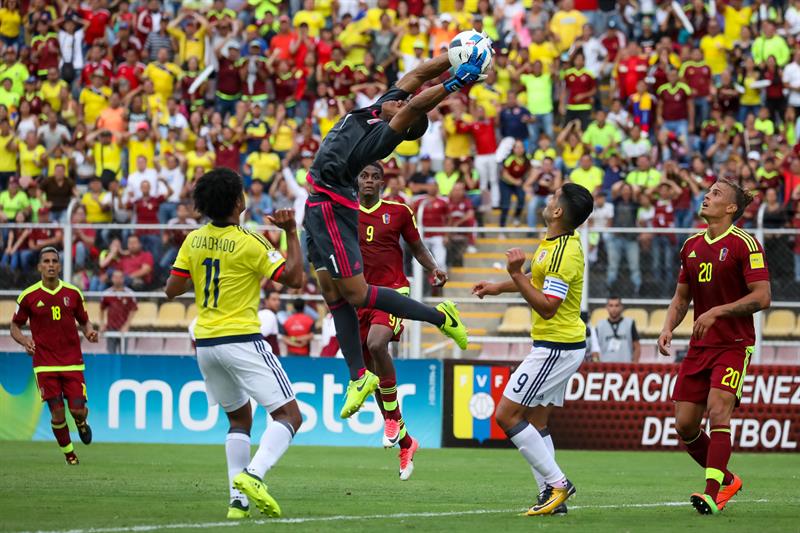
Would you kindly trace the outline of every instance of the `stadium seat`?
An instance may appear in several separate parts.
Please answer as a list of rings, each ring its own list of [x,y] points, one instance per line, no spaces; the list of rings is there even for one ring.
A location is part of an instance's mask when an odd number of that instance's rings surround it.
[[[158,315],[158,308],[156,303],[152,302],[138,302],[138,309],[131,324],[132,327],[138,329],[152,328],[155,324],[156,319]]]
[[[531,312],[530,308],[521,306],[508,307],[504,313],[501,323],[498,327],[498,332],[503,333],[529,333],[531,326]]]
[[[158,316],[155,327],[169,329],[173,329],[181,327],[185,321],[186,309],[183,303],[177,302],[166,302],[159,307]]]
[[[639,332],[651,337],[656,336],[660,333],[663,326],[664,320],[666,316],[666,309],[657,309],[650,313],[647,326]]]
[[[600,321],[608,317],[605,307],[600,307],[595,309],[591,312],[590,319],[590,325],[595,326]]]
[[[131,340],[128,346],[128,353],[137,354],[158,355],[163,353],[164,343],[164,339],[159,337],[148,337],[142,338],[131,339]]]
[[[197,305],[193,302],[187,306],[183,323],[181,325],[182,327],[187,328],[191,322],[197,315]]]
[[[641,334],[640,328],[645,328],[649,323],[649,314],[647,310],[643,308],[633,307],[629,308],[626,308],[623,313],[624,316],[632,319],[636,323],[637,330]]]
[[[789,337],[796,334],[796,326],[797,320],[793,311],[785,309],[778,309],[771,312],[767,315],[763,331],[764,336],[771,337]]]
[[[5,326],[9,326],[16,309],[16,300],[0,300],[0,325]]]

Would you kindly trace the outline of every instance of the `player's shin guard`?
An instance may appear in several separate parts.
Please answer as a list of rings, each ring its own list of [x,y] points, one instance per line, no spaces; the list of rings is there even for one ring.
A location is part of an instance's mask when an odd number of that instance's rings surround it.
[[[401,294],[395,290],[387,288],[368,285],[367,297],[362,306],[366,308],[376,308],[391,314],[397,317],[424,322],[440,327],[444,324],[445,318],[443,314],[435,309]]]
[[[553,441],[548,428],[547,427],[538,430],[551,456],[554,458],[554,446]],[[540,495],[545,489],[546,483],[543,476],[532,466],[531,468],[537,483]]]
[[[705,494],[716,500],[721,485],[724,481],[726,476],[728,462],[730,458],[732,446],[731,442],[730,425],[717,425],[711,427],[711,432],[710,441],[706,463],[706,485]]]
[[[707,434],[700,428],[696,437],[682,442],[687,452],[701,467],[705,468],[710,440]]]
[[[67,455],[73,453],[73,446],[71,442],[71,439],[67,422],[65,420],[60,423],[51,422],[51,428],[58,444],[64,454]]]
[[[227,461],[230,497],[230,501],[239,500],[246,508],[249,504],[247,497],[233,486],[233,478],[247,467],[250,461],[250,455],[251,441],[249,433],[246,430],[238,428],[231,428],[226,437],[225,448]]]
[[[259,447],[246,469],[250,473],[255,475],[262,479],[267,472],[273,467],[289,447],[294,435],[294,430],[291,425],[280,420],[272,420],[263,434],[260,441]]]
[[[365,366],[362,350],[362,342],[360,338],[360,334],[358,316],[354,307],[347,303],[344,298],[328,304],[336,329],[338,341],[344,357],[349,369],[351,381],[358,380]]]
[[[535,428],[524,420],[505,432],[508,437],[518,449],[530,466],[541,474],[546,484],[559,487],[564,484],[566,477],[557,464],[553,456],[548,449],[543,438]]]

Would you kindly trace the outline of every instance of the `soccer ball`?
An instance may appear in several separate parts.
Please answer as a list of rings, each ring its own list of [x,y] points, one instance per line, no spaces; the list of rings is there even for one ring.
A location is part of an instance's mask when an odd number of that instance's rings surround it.
[[[482,66],[482,73],[486,73],[492,62],[494,51],[492,47],[492,41],[486,35],[473,30],[469,30],[460,33],[451,40],[448,50],[448,57],[453,68],[456,69],[462,64],[468,60],[476,46],[479,50],[479,54],[484,51],[488,52]]]

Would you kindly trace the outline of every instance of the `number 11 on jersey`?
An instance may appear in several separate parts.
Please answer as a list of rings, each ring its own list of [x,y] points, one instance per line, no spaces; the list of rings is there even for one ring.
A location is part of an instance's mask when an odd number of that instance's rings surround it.
[[[206,258],[203,262],[205,269],[205,277],[204,298],[203,307],[208,307],[208,305],[212,280],[214,285],[214,292],[213,307],[218,307],[219,287],[220,265],[220,259]]]

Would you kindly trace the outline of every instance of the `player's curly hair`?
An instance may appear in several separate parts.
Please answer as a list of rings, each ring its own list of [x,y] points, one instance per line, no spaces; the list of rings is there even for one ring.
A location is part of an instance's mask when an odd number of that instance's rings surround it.
[[[379,172],[382,178],[383,178],[385,174],[383,165],[381,161],[377,160],[367,164],[364,168],[369,167],[373,167],[379,170]]]
[[[242,198],[244,192],[242,178],[237,172],[227,168],[216,168],[201,176],[195,186],[193,193],[195,207],[203,214],[207,216],[213,221],[221,221],[230,217],[234,210],[237,202]]]
[[[737,209],[733,217],[734,222],[738,220],[743,214],[745,210],[754,200],[754,194],[749,190],[744,188],[736,181],[726,178],[721,178],[717,181],[724,184],[732,188],[735,194],[735,202],[737,206]]]

